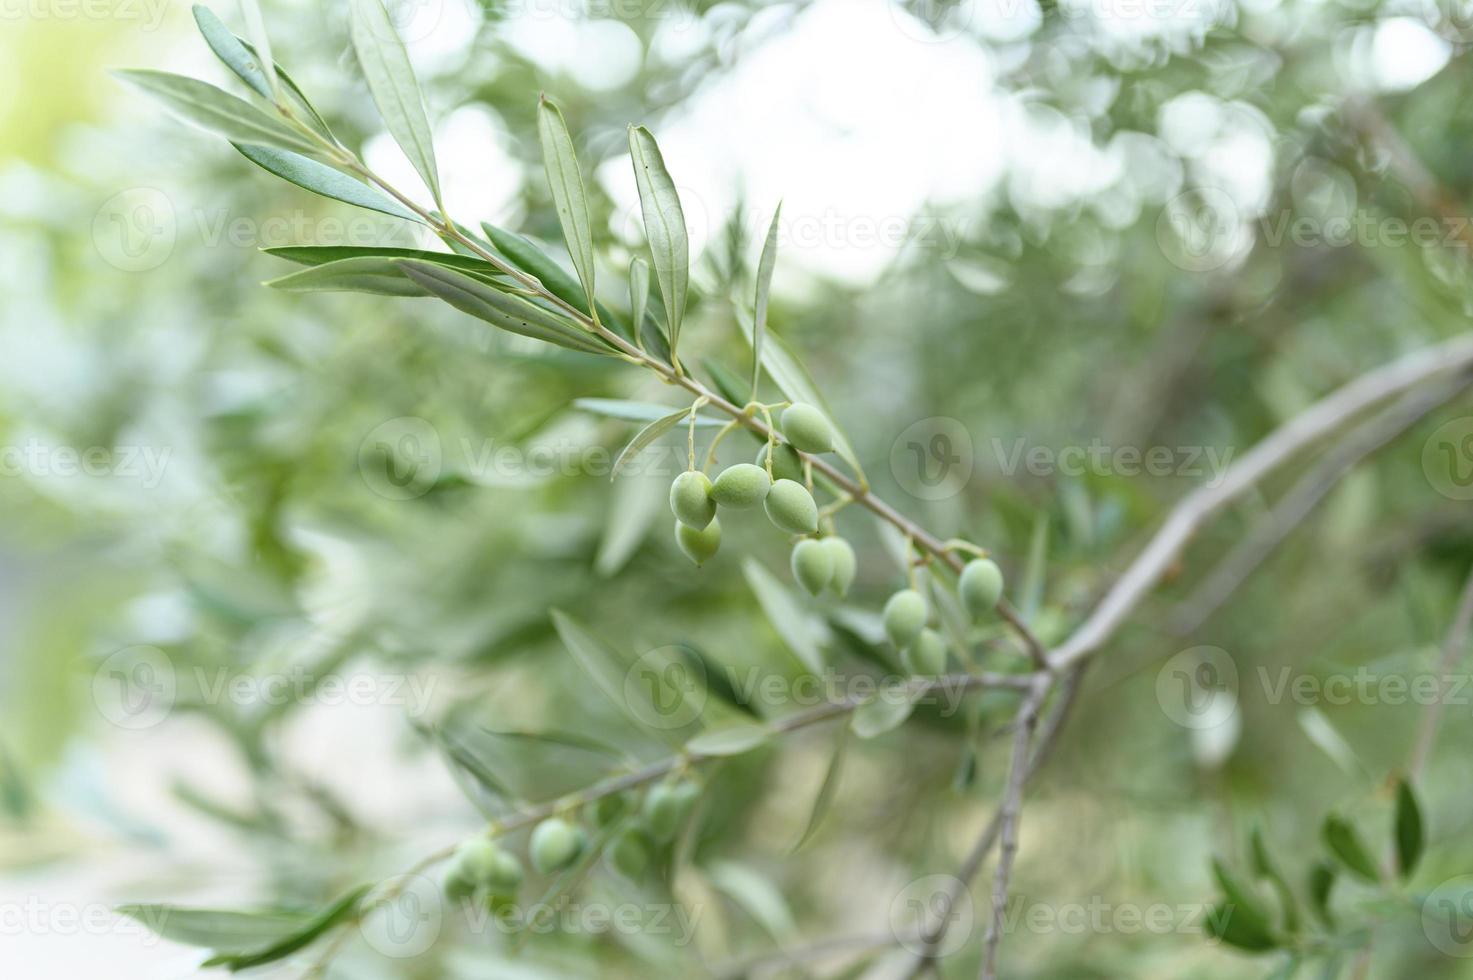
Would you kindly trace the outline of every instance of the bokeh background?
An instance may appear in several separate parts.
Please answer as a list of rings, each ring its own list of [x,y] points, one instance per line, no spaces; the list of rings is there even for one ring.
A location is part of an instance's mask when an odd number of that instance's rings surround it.
[[[0,973],[8,977],[193,977],[201,953],[151,936],[110,909],[137,900],[229,908],[318,903],[475,830],[481,816],[427,728],[455,723],[624,737],[619,719],[553,633],[548,610],[560,607],[621,650],[690,644],[718,664],[794,677],[793,645],[817,647],[841,676],[883,670],[873,612],[903,576],[871,520],[845,511],[839,523],[862,557],[848,604],[784,603],[786,544],[757,518],[729,523],[721,557],[695,573],[671,542],[663,493],[682,446],[610,485],[607,465],[629,428],[573,409],[579,396],[671,401],[671,392],[631,369],[489,336],[439,303],[355,295],[278,293],[259,284],[291,268],[260,249],[287,244],[420,245],[411,230],[280,183],[107,75],[108,68],[160,67],[232,86],[178,0],[0,2],[0,294]],[[641,239],[624,126],[650,125],[679,184],[692,236],[695,293],[682,359],[747,364],[736,317],[773,207],[784,202],[771,325],[806,360],[882,495],[936,533],[986,544],[1009,572],[1011,595],[1046,641],[1063,638],[1175,502],[1312,400],[1371,367],[1468,329],[1471,7],[1441,0],[1132,0],[752,3],[675,0],[418,0],[391,6],[426,89],[450,212],[560,241],[536,142],[537,93],[560,100],[590,181],[604,282],[618,285]],[[1379,851],[1387,838],[1388,776],[1404,765],[1424,706],[1370,684],[1347,699],[1324,697],[1325,678],[1428,675],[1472,558],[1473,401],[1444,406],[1352,472],[1220,610],[1182,630],[1181,603],[1313,456],[1213,524],[1088,675],[1074,717],[1027,804],[1014,892],[1045,920],[1020,920],[1003,945],[1006,977],[1262,977],[1286,964],[1213,945],[1200,931],[1214,854],[1238,863],[1257,824],[1299,888],[1328,811],[1352,814]],[[895,898],[922,876],[953,871],[996,800],[1006,768],[1006,697],[959,717],[921,716],[886,737],[851,747],[831,811],[812,843],[792,855],[833,747],[821,731],[731,762],[716,774],[676,892],[698,914],[694,938],[541,934],[516,943],[445,927],[433,950],[409,957],[355,939],[333,968],[343,977],[691,976],[804,940],[888,932]],[[1438,947],[1414,899],[1470,871],[1467,695],[1448,702],[1441,742],[1419,785],[1431,830],[1428,856],[1402,902],[1377,902],[1346,884],[1344,917],[1375,929],[1302,967],[1313,976],[1473,977],[1470,947]],[[276,56],[369,164],[424,197],[378,120],[347,41],[345,4],[265,0]],[[1173,700],[1173,678],[1206,663],[1236,676],[1206,722]],[[814,976],[884,974],[890,953],[861,948],[811,966]],[[941,962],[945,975],[973,976],[983,930],[984,886],[962,948]],[[130,711],[128,684],[168,680],[167,701]],[[1283,671],[1321,683],[1307,697],[1283,693]],[[1147,929],[1128,913],[1160,905],[1170,926]],[[994,629],[982,631],[997,663],[1015,656]],[[240,11],[224,0],[214,9],[240,31]],[[628,894],[599,876],[591,894]]]

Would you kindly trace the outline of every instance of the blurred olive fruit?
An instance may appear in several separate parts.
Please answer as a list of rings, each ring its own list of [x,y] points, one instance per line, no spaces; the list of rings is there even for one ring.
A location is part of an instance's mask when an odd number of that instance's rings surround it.
[[[719,520],[714,518],[704,529],[696,529],[677,521],[675,532],[677,543],[683,552],[698,566],[702,565],[718,552],[721,540],[721,526]]]
[[[523,880],[524,873],[520,862],[514,855],[487,838],[477,837],[464,842],[457,850],[446,878],[446,893],[453,898],[466,897],[477,888],[484,887],[493,894],[514,893]]]
[[[683,781],[672,784],[663,783],[651,788],[644,801],[643,814],[648,831],[654,840],[663,843],[671,840],[690,813],[699,795],[700,789],[696,784]]]
[[[920,593],[911,588],[895,592],[886,603],[883,612],[884,629],[897,648],[904,649],[916,640],[925,626],[927,615],[926,603]]]
[[[803,403],[795,403],[783,411],[781,418],[781,431],[797,450],[810,453],[825,453],[833,450],[833,432],[826,417],[816,407]]]
[[[628,793],[613,793],[600,797],[593,805],[593,820],[600,827],[609,827],[629,810],[631,802]]]
[[[857,568],[857,560],[854,548],[844,539],[837,536],[830,536],[822,539],[821,543],[831,556],[833,563],[833,574],[828,586],[840,597],[846,596],[855,576]]]
[[[914,675],[925,676],[935,676],[945,673],[947,654],[944,642],[937,632],[925,627],[910,646],[906,648],[902,654],[902,662],[906,670]]]
[[[642,877],[650,862],[650,850],[643,833],[635,828],[627,828],[619,833],[610,846],[609,853],[610,860],[616,871],[628,878],[637,880]]]
[[[813,534],[817,529],[817,506],[808,490],[801,484],[793,480],[781,479],[774,483],[764,502],[764,507],[769,518],[780,529],[796,534]]]
[[[793,447],[785,443],[778,443],[773,458],[773,478],[778,479],[785,479],[799,482],[803,481],[803,466],[801,458]],[[754,463],[765,470],[769,447],[765,444],[759,451]]]
[[[833,553],[820,540],[809,538],[797,542],[791,553],[791,568],[794,577],[810,595],[816,596],[828,586],[833,578],[835,570]]]
[[[687,525],[698,530],[706,527],[716,514],[716,503],[712,496],[712,483],[704,473],[694,470],[689,470],[678,475],[671,485],[669,498],[671,508],[678,520]]]
[[[772,482],[764,468],[755,464],[741,463],[729,467],[720,473],[712,486],[711,495],[719,506],[734,509],[746,509],[754,507],[763,501],[770,489]]]
[[[959,593],[965,607],[973,617],[981,617],[992,611],[1000,600],[1004,585],[1003,575],[998,565],[990,559],[981,558],[970,561],[962,571],[959,582]]]
[[[581,829],[560,818],[550,818],[540,823],[533,831],[530,842],[530,854],[533,865],[539,873],[546,874],[565,868],[575,860],[583,850],[586,843],[585,835]]]

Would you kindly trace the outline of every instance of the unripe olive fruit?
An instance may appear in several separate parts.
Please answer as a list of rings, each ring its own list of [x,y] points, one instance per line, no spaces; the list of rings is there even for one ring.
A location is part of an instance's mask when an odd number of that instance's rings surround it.
[[[947,654],[944,642],[937,632],[925,627],[910,646],[902,652],[902,663],[911,674],[923,676],[935,676],[945,673]]]
[[[722,471],[712,485],[712,496],[718,506],[736,509],[746,509],[754,507],[763,501],[769,490],[772,482],[764,468],[752,463],[740,463],[729,467]]]
[[[814,407],[804,403],[795,403],[783,411],[781,418],[781,431],[797,450],[810,453],[824,453],[833,450],[833,432],[824,414]]]
[[[792,480],[780,479],[774,483],[764,502],[765,511],[772,522],[781,529],[796,534],[813,534],[817,529],[817,507],[812,496],[802,484]]]
[[[834,561],[833,554],[822,541],[810,538],[806,538],[795,545],[791,554],[791,568],[794,577],[810,595],[818,595],[832,580],[834,573]]]
[[[676,541],[681,550],[698,566],[702,565],[718,552],[721,540],[721,526],[719,520],[714,518],[704,529],[696,529],[678,521],[675,528]]]
[[[774,479],[785,479],[801,482],[803,478],[803,466],[801,458],[793,447],[785,443],[778,443],[773,459],[773,467],[772,474]],[[765,470],[769,446],[764,445],[759,451],[754,463]]]
[[[887,602],[883,611],[883,622],[887,634],[896,647],[903,649],[915,641],[925,626],[927,615],[926,603],[920,593],[912,589],[906,589],[894,593]]]
[[[533,830],[529,849],[533,865],[539,873],[546,874],[565,868],[577,858],[587,842],[582,830],[564,820],[555,817],[543,821]]]
[[[846,595],[854,579],[857,568],[857,559],[853,547],[844,539],[837,536],[830,536],[822,539],[821,543],[831,556],[833,561],[833,574],[828,586],[841,598]]]
[[[616,871],[628,878],[636,880],[640,879],[649,865],[650,857],[650,850],[644,835],[637,828],[627,828],[619,833],[609,847],[609,858]]]
[[[689,781],[672,784],[660,784],[652,788],[647,795],[642,812],[651,837],[658,842],[664,843],[672,839],[692,809],[699,795],[699,787]]]
[[[998,565],[990,559],[980,558],[969,562],[962,571],[959,581],[959,593],[965,607],[973,617],[981,617],[992,611],[1000,600],[1004,585],[1003,575]]]
[[[671,509],[680,522],[698,530],[707,527],[716,514],[716,503],[712,496],[712,483],[704,473],[694,470],[689,470],[678,475],[671,485],[669,497]]]
[[[593,805],[593,818],[598,827],[608,827],[620,818],[629,810],[630,800],[626,793],[613,793],[600,797]]]
[[[523,879],[523,870],[520,862],[515,856],[492,841],[483,837],[476,837],[465,842],[457,849],[450,875],[460,877],[473,888],[483,885],[495,893],[514,892]]]
[[[476,883],[466,878],[459,867],[452,865],[445,873],[442,886],[446,898],[454,902],[470,898],[474,893],[477,887]]]

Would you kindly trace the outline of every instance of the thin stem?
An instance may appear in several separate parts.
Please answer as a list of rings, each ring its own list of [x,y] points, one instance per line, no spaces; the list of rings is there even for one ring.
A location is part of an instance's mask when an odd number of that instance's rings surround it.
[[[1439,696],[1432,701],[1424,711],[1418,736],[1407,769],[1407,780],[1414,781],[1421,773],[1433,747],[1443,706],[1448,696],[1449,675],[1458,659],[1465,651],[1473,618],[1473,571],[1470,572],[1462,591],[1456,613],[1444,639],[1438,669],[1440,688]]]

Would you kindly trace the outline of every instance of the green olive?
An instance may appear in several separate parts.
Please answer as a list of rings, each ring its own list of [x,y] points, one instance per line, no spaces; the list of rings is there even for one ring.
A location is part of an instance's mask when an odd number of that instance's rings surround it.
[[[533,865],[540,874],[548,874],[568,866],[579,856],[586,844],[586,838],[582,830],[562,819],[554,817],[543,821],[533,830],[529,848]]]
[[[883,611],[883,620],[886,633],[897,648],[904,649],[914,642],[925,626],[927,615],[927,605],[918,591],[906,589],[894,593],[887,602]]]
[[[791,480],[781,479],[774,483],[764,502],[764,507],[769,518],[780,529],[795,534],[813,534],[817,529],[818,511],[812,496],[802,484]]]
[[[740,463],[727,468],[718,475],[712,486],[712,497],[719,506],[734,509],[748,509],[756,506],[764,500],[771,487],[771,480],[763,467],[750,463]]]
[[[810,453],[823,453],[831,451],[834,445],[832,428],[823,413],[813,406],[803,403],[795,403],[783,411],[781,418],[781,431],[797,450]]]
[[[797,543],[793,549],[790,562],[793,576],[810,595],[818,595],[831,581],[835,572],[833,552],[821,541],[810,538],[805,538]]]
[[[672,840],[690,813],[699,795],[700,787],[693,783],[682,781],[674,783],[663,783],[651,788],[646,797],[642,813],[651,837],[662,844]]]
[[[922,676],[935,676],[945,673],[947,654],[945,643],[937,632],[925,627],[914,641],[902,654],[902,663],[911,674]]]
[[[675,528],[676,541],[681,550],[698,566],[702,565],[717,553],[721,540],[721,527],[719,519],[714,519],[703,529],[695,529],[686,524],[677,522]]]
[[[833,558],[833,575],[828,585],[840,597],[846,596],[857,572],[857,558],[853,547],[843,538],[836,536],[830,536],[822,539],[821,543]]]
[[[798,482],[803,482],[803,462],[797,451],[788,443],[777,443],[777,448],[773,458],[772,474],[774,479],[786,479]],[[768,451],[768,445],[763,445],[759,451],[754,463],[765,470]]]
[[[694,470],[689,470],[676,477],[671,486],[669,496],[671,509],[680,522],[697,530],[704,529],[714,517],[716,512],[716,503],[712,496],[712,483],[704,473]]]
[[[1004,577],[998,565],[990,559],[980,558],[969,562],[961,573],[958,590],[964,606],[973,617],[979,618],[991,612],[997,605],[1004,589]]]
[[[483,886],[494,893],[501,894],[515,891],[522,881],[523,871],[519,860],[512,854],[485,837],[477,837],[464,842],[457,850],[448,877],[461,879],[473,889]]]
[[[641,879],[650,862],[650,849],[644,834],[636,828],[627,828],[619,833],[609,847],[609,859],[616,871],[628,878],[636,881]]]

